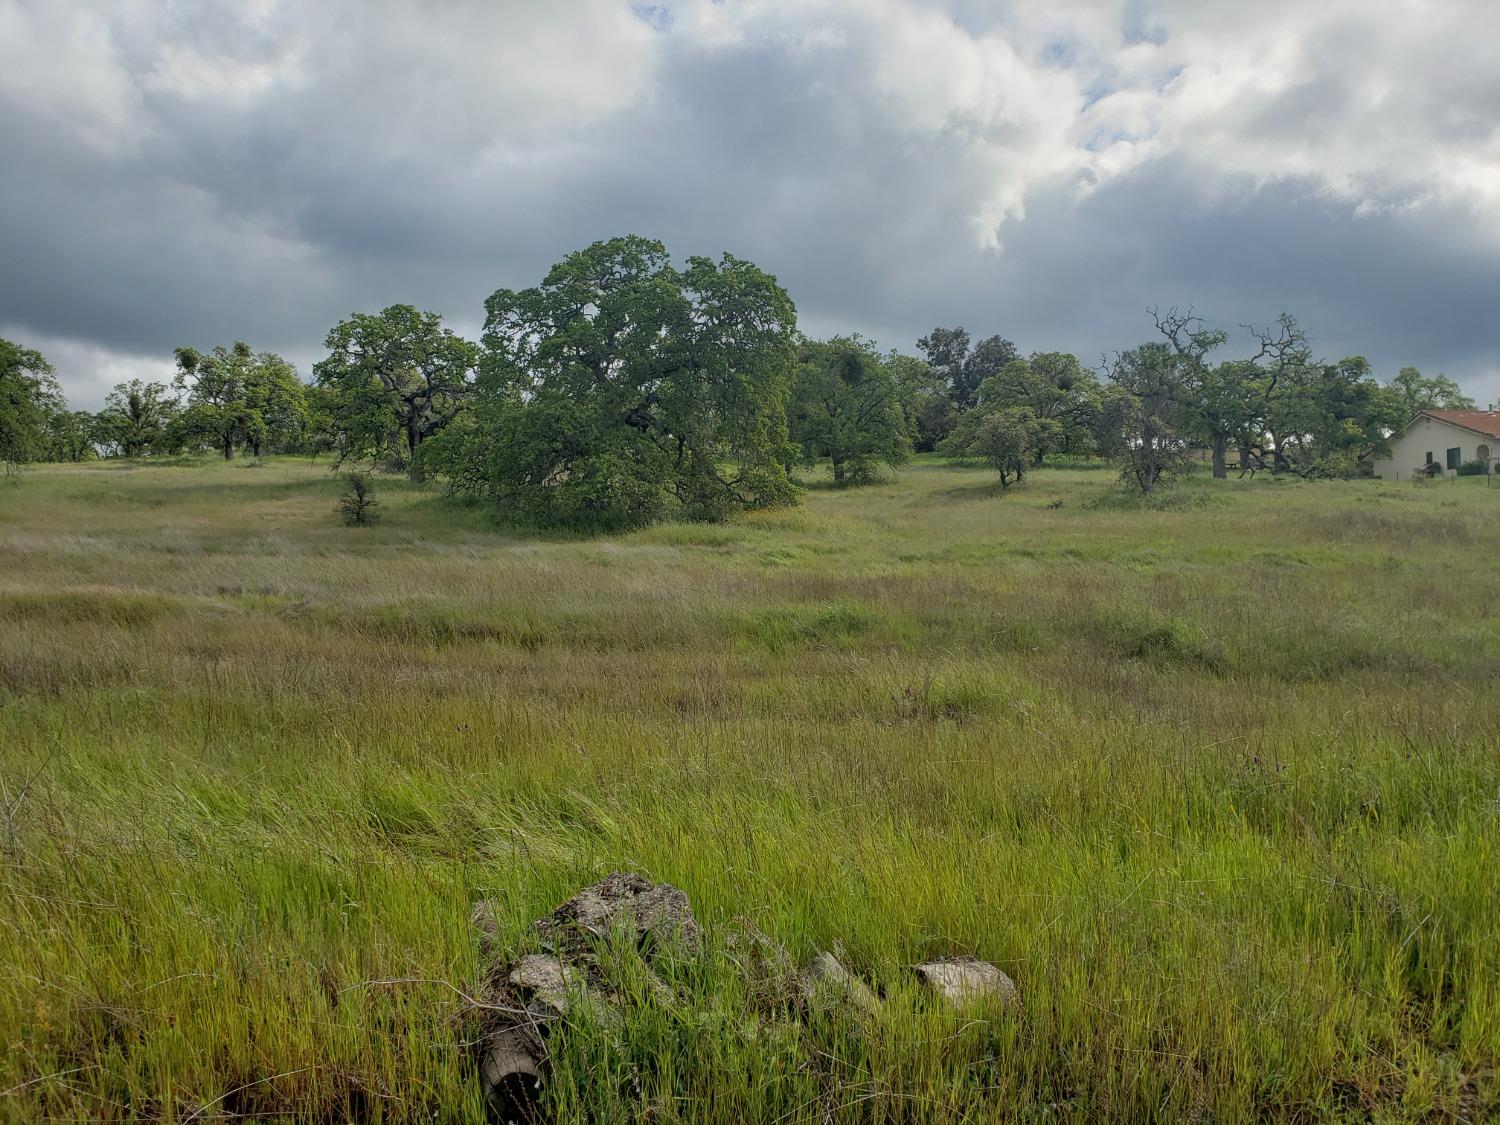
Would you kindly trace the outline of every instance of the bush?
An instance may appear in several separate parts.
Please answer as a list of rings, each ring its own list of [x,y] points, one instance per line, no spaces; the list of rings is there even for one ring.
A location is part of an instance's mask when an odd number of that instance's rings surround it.
[[[344,476],[344,488],[339,500],[339,508],[347,526],[361,526],[369,524],[376,518],[373,510],[378,504],[371,475],[365,472],[350,472]]]
[[[1459,466],[1455,473],[1459,476],[1486,476],[1489,471],[1487,462],[1476,459],[1465,462]]]
[[[1307,474],[1310,478],[1323,479],[1340,479],[1345,480],[1356,479],[1367,474],[1367,470],[1371,468],[1370,463],[1364,460],[1357,451],[1350,449],[1332,452],[1310,466]]]

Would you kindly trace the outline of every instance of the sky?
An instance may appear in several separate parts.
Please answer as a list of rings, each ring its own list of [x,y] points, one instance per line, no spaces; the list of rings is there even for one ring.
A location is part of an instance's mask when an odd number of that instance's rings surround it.
[[[729,251],[778,276],[810,335],[857,332],[906,353],[937,324],[1008,336],[1024,351],[1072,350],[1090,364],[1151,337],[1150,306],[1188,306],[1231,333],[1224,357],[1252,351],[1245,329],[1293,311],[1328,360],[1361,353],[1385,379],[1407,363],[1456,378],[1481,405],[1500,399],[1500,0],[990,0],[684,0],[651,4],[591,0],[0,0],[0,335],[44,351],[75,407],[96,408],[112,384],[135,377],[170,381],[174,346],[247,343],[288,356],[307,377],[329,328],[346,315],[406,302],[442,313],[457,330],[477,337],[487,294],[538,283],[559,258],[598,239],[631,232],[661,239],[676,258]]]

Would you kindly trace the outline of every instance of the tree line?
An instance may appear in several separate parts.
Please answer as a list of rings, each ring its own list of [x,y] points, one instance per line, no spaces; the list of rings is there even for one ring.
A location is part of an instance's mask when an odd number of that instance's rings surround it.
[[[309,383],[282,357],[239,342],[207,351],[178,347],[172,384],[135,380],[115,386],[98,413],[68,410],[51,365],[36,351],[0,339],[0,457],[9,469],[30,461],[216,453],[226,459],[275,453],[321,454],[437,478],[526,522],[589,528],[633,527],[669,515],[713,519],[732,511],[794,501],[796,467],[826,464],[835,486],[859,485],[925,451],[990,464],[1006,489],[1053,455],[1112,458],[1127,486],[1148,494],[1183,470],[1195,450],[1206,450],[1215,477],[1260,470],[1310,477],[1355,475],[1361,459],[1422,408],[1473,408],[1454,381],[1407,367],[1382,384],[1362,357],[1320,360],[1298,320],[1286,313],[1271,327],[1246,327],[1242,354],[1225,355],[1230,336],[1190,310],[1151,310],[1154,338],[1090,367],[1068,352],[1022,352],[1000,334],[974,339],[963,327],[939,327],[917,341],[917,355],[882,351],[856,334],[815,341],[798,332],[795,304],[773,276],[733,255],[674,264],[661,242],[633,236],[603,241],[567,256],[535,287],[491,294],[479,342],[462,339],[433,314],[405,304],[349,316],[330,331]]]

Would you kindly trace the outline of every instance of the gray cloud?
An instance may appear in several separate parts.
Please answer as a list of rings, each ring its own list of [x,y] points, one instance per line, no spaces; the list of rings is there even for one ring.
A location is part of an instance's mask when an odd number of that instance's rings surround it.
[[[1485,31],[1500,32],[1489,3],[1452,4],[1464,17],[1413,22],[1417,5],[1392,4],[1388,15],[1265,4],[1253,24],[1188,3],[941,5],[925,0],[871,0],[858,4],[686,0],[644,13],[612,0],[553,5],[296,3],[149,5],[0,1],[0,193],[0,333],[45,348],[79,405],[95,405],[119,376],[169,373],[172,346],[246,340],[310,364],[328,327],[348,312],[405,300],[438,310],[472,333],[491,289],[533,283],[567,250],[624,231],[661,236],[676,255],[732,250],[779,274],[813,333],[857,330],[904,351],[937,322],[1006,333],[1026,349],[1070,348],[1089,360],[1147,336],[1146,306],[1189,302],[1228,327],[1295,310],[1330,357],[1362,352],[1387,376],[1405,362],[1450,373],[1483,399],[1500,391],[1500,78],[1474,61]]]

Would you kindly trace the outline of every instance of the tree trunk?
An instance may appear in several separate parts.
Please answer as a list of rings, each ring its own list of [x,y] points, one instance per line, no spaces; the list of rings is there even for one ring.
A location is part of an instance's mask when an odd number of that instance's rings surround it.
[[[234,440],[232,436],[224,436],[222,446],[222,453],[223,457],[226,461],[232,459],[234,454]]]
[[[1228,439],[1227,435],[1220,433],[1215,433],[1212,439],[1212,475],[1214,479],[1227,479],[1227,453]]]
[[[832,461],[833,475],[835,485],[843,485],[845,478],[844,461],[836,459]]]
[[[417,448],[421,441],[421,435],[419,421],[414,410],[408,417],[406,425],[406,436],[409,458],[414,461]]]
[[[406,438],[408,449],[408,475],[410,480],[417,482],[422,478],[416,457],[416,451],[422,439],[419,417],[414,408],[408,415],[406,423]]]

